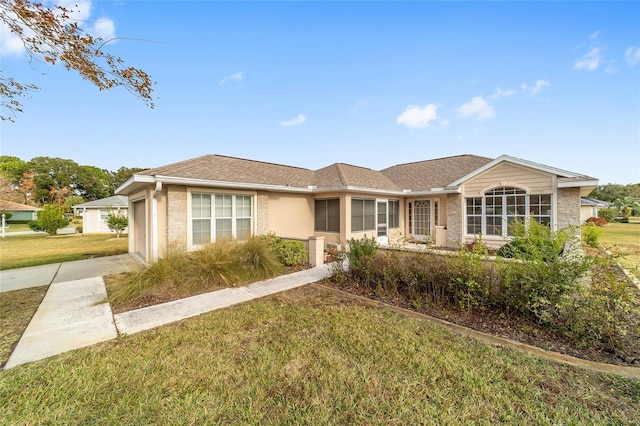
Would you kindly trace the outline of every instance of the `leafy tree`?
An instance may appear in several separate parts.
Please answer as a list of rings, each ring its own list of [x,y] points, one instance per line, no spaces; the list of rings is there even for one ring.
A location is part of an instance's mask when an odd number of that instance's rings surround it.
[[[590,193],[589,197],[600,200],[612,203],[621,198],[628,197],[640,198],[640,183],[624,185],[609,183],[608,184],[599,186]]]
[[[23,173],[18,186],[17,191],[22,195],[24,204],[35,204],[35,196],[36,188],[35,177],[35,173],[30,168],[27,172]]]
[[[6,25],[13,35],[21,39],[30,61],[54,64],[61,62],[67,70],[73,70],[92,83],[100,90],[123,87],[153,109],[153,84],[148,74],[143,70],[125,65],[121,58],[107,52],[105,48],[111,40],[104,40],[87,33],[75,22],[70,19],[71,10],[59,5],[48,7],[43,2],[27,0],[1,0],[0,5],[0,21]],[[23,111],[20,99],[38,88],[35,85],[18,81],[11,77],[3,76],[0,70],[0,106],[9,113],[0,116],[2,120],[14,121],[17,113]]]
[[[56,202],[56,194],[62,191],[65,187],[73,190],[77,183],[77,179],[80,172],[80,167],[75,161],[64,159],[41,156],[35,157],[27,163],[34,174],[34,180],[36,188],[34,197],[36,201],[42,204]],[[68,195],[72,194],[66,193],[63,197]]]
[[[80,166],[75,183],[74,192],[90,201],[105,198],[114,195],[114,190],[110,182],[111,173],[107,170],[92,166]]]
[[[119,168],[116,172],[111,174],[111,185],[114,191],[120,186],[128,179],[136,173],[146,170],[145,168],[129,168],[124,166]]]
[[[121,210],[110,210],[107,216],[106,223],[110,230],[115,231],[118,239],[119,238],[123,230],[127,228],[128,224],[128,219],[126,213]]]
[[[8,179],[10,183],[17,186],[19,181],[22,176],[28,169],[27,163],[19,158],[14,156],[8,156],[4,155],[0,157],[0,174]]]
[[[7,177],[0,174],[0,199],[1,199],[18,203],[24,203],[25,201],[21,193],[16,190],[15,186],[11,183]]]
[[[46,204],[42,211],[38,212],[38,219],[29,222],[29,227],[35,231],[43,231],[52,236],[57,234],[57,230],[65,227],[70,223],[64,216],[63,207],[51,204]]]
[[[66,197],[64,201],[64,204],[65,212],[71,212],[73,206],[85,203],[86,201],[82,196],[78,195],[71,195],[67,197]]]

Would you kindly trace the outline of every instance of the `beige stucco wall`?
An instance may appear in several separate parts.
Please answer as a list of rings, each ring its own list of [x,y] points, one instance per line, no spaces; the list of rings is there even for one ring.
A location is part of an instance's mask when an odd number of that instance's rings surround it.
[[[287,238],[307,239],[309,237],[314,235],[314,197],[305,194],[273,193],[268,193],[267,200],[268,202],[264,209],[258,212],[258,219],[259,223],[266,221],[265,225],[258,227],[258,233],[274,232],[278,235]]]
[[[541,194],[547,194],[552,193],[555,186],[555,175],[547,173],[511,163],[500,163],[494,167],[474,177],[462,185],[462,192],[465,197],[471,197],[482,196],[486,191],[496,187],[511,186],[523,189],[530,193]]]

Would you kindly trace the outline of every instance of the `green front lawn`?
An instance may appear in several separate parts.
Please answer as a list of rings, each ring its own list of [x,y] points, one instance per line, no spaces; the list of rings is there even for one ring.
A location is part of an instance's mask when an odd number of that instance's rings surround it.
[[[199,317],[0,372],[0,424],[20,424],[396,424],[636,424],[640,418],[640,382],[550,363],[502,348],[485,345],[414,318],[359,304],[355,301],[318,288],[307,287],[206,314]]]
[[[116,238],[113,233],[107,234],[80,234],[49,236],[45,234],[37,234],[10,236],[0,239],[0,270],[9,269],[83,259],[127,253],[128,249],[127,237]]]
[[[603,227],[604,232],[600,240],[601,244],[615,254],[619,255],[618,260],[625,268],[633,273],[636,277],[640,279],[640,222],[632,223],[622,223],[612,222]]]
[[[0,327],[0,366],[5,364],[37,309],[39,305],[46,293],[48,286],[42,286],[40,287],[31,288],[20,290],[0,293]]]

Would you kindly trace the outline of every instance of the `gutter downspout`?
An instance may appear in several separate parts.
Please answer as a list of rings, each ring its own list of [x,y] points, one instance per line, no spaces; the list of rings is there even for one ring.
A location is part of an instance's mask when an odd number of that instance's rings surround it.
[[[162,181],[156,181],[156,184],[152,199],[152,260],[157,262],[158,256],[158,197],[162,190]]]

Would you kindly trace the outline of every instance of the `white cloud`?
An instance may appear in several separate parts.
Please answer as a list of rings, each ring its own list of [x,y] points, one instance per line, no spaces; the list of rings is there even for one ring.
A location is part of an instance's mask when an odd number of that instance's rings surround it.
[[[363,109],[367,107],[371,104],[370,100],[368,98],[366,99],[362,99],[356,102],[352,108],[350,110],[351,113],[356,113]]]
[[[593,71],[597,69],[600,65],[602,61],[602,49],[599,47],[595,47],[586,54],[576,61],[574,65],[574,69],[581,70]]]
[[[113,20],[104,17],[100,18],[91,26],[88,21],[91,15],[92,4],[92,0],[57,0],[54,5],[65,8],[69,17],[66,21],[70,23],[76,23],[84,30],[102,39],[107,40],[115,38],[115,25]],[[12,33],[4,23],[0,23],[0,56],[19,55],[25,53],[24,46],[19,37]],[[25,34],[28,37],[33,32],[28,28],[24,28]],[[61,11],[55,12],[59,15]]]
[[[296,118],[286,121],[280,121],[279,124],[286,127],[291,126],[297,126],[303,124],[307,119],[307,117],[303,114],[299,114]]]
[[[2,56],[20,55],[25,52],[24,46],[20,38],[10,31],[8,26],[3,21],[0,25],[0,51],[2,54]]]
[[[82,23],[88,20],[91,14],[92,3],[91,0],[59,0],[54,3],[58,6],[65,8],[70,21],[80,21],[79,24],[82,25]]]
[[[514,89],[510,89],[504,90],[498,86],[495,90],[493,94],[489,95],[488,98],[493,99],[494,99],[505,97],[510,97],[514,95],[518,94],[518,91]]]
[[[597,31],[587,37],[592,41],[595,41],[599,36],[601,34],[601,30],[597,30]]]
[[[460,116],[464,118],[474,118],[478,120],[484,120],[489,118],[493,118],[495,115],[493,107],[486,102],[481,96],[475,97],[469,102],[459,107],[457,111]]]
[[[628,65],[633,67],[639,63],[640,63],[640,47],[638,47],[632,46],[627,49],[625,53],[625,59]]]
[[[94,25],[92,33],[93,35],[101,38],[106,41],[113,39],[115,36],[115,25],[112,19],[102,17],[97,20]]]
[[[416,105],[409,105],[397,118],[396,122],[411,128],[422,128],[429,127],[431,121],[437,120],[437,106],[433,104],[428,104],[423,107]]]
[[[226,84],[228,82],[233,81],[240,82],[244,80],[244,74],[241,70],[240,72],[236,72],[230,75],[226,76],[220,80],[219,84],[222,85]]]
[[[533,86],[529,86],[525,83],[521,83],[521,88],[523,91],[528,93],[533,96],[537,95],[542,89],[544,87],[550,87],[550,83],[546,80],[537,80],[535,84]]]

